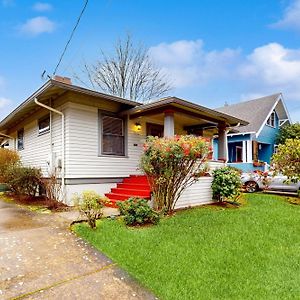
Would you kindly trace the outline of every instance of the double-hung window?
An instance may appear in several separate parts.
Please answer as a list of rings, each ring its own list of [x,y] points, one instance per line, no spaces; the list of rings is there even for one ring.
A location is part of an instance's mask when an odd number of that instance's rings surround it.
[[[17,150],[23,150],[24,148],[24,129],[20,129],[17,133]]]
[[[125,156],[125,150],[124,121],[122,118],[114,117],[116,116],[104,115],[102,113],[100,123],[101,121],[101,153],[105,155],[110,155]]]
[[[43,118],[41,118],[38,122],[38,133],[41,134],[45,133],[50,131],[50,115],[48,115]]]

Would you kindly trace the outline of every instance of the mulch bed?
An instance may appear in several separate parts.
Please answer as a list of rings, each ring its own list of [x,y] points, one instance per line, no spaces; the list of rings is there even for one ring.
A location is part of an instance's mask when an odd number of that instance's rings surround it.
[[[52,211],[66,211],[70,209],[71,207],[61,202],[50,200],[43,196],[32,197],[28,196],[21,196],[11,193],[6,194],[11,198],[12,198],[14,202],[21,205],[34,206],[40,207],[48,209]]]

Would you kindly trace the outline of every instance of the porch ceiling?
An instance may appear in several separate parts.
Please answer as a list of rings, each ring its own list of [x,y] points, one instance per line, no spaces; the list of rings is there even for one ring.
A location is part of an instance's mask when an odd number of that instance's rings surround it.
[[[157,117],[163,114],[166,110],[170,110],[174,111],[175,118],[180,118],[181,122],[185,121],[186,125],[184,126],[191,126],[200,125],[207,126],[212,125],[210,126],[216,125],[220,123],[224,123],[228,126],[235,126],[239,123],[241,126],[249,124],[248,122],[237,118],[193,103],[174,97],[164,98],[164,99],[147,104],[136,107],[126,111],[122,112],[123,115],[128,114],[131,120],[142,116],[146,116]]]

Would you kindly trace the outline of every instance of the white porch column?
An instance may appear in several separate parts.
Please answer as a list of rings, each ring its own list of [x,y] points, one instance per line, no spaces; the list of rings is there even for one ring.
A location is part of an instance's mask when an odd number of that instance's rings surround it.
[[[175,132],[174,115],[174,111],[170,110],[166,110],[164,113],[164,137],[170,137],[174,136]]]
[[[247,161],[247,156],[246,152],[247,154],[246,149],[247,151],[246,146],[246,141],[242,141],[242,159],[243,163],[246,163]]]
[[[219,124],[218,129],[218,159],[220,160],[224,160],[226,163],[228,160],[228,144],[227,137],[226,124]]]
[[[250,140],[251,141],[246,141],[247,147],[247,158],[246,162],[248,163],[252,163],[253,162],[252,153],[252,141]]]

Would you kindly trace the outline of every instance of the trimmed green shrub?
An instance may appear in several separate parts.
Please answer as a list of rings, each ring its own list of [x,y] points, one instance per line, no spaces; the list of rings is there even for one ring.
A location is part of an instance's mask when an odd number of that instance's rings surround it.
[[[101,218],[103,214],[102,210],[105,204],[110,202],[109,199],[96,193],[96,192],[87,190],[81,193],[81,195],[76,194],[73,198],[74,205],[78,205],[80,213],[86,217],[89,225],[92,229],[96,228],[96,220]]]
[[[212,189],[213,191],[213,198],[221,202],[233,198],[239,194],[242,184],[240,176],[240,172],[233,168],[229,167],[224,167],[214,170],[213,173]]]
[[[124,216],[124,221],[126,225],[131,225],[136,226],[134,225],[152,224],[156,224],[159,222],[160,218],[159,214],[152,209],[149,205],[147,200],[137,197],[132,197],[125,201],[121,201],[117,202],[120,212],[120,214]]]
[[[24,195],[32,197],[36,196],[39,189],[40,185],[42,185],[42,174],[40,169],[32,167],[27,167],[17,164],[13,164],[8,167],[4,173],[5,184],[6,183],[10,189],[10,190],[18,195]]]

